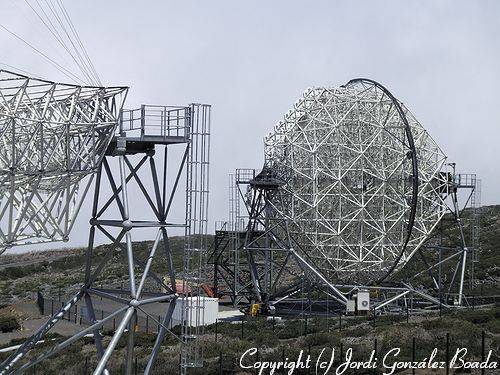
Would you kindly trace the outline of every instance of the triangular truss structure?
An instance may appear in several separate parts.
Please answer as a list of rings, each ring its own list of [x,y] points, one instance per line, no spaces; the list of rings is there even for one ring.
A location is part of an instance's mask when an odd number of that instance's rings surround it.
[[[477,225],[472,225],[470,237],[464,233],[463,208],[473,201],[473,222],[477,220],[477,183],[475,175],[456,175],[453,164],[446,163],[446,156],[406,107],[378,82],[365,79],[356,79],[339,88],[317,88],[308,90],[265,140],[265,166],[259,174],[254,170],[237,170],[231,185],[230,220],[217,230],[214,251],[209,259],[214,266],[213,281],[215,289],[220,296],[229,296],[234,305],[257,302],[271,313],[272,307],[302,291],[310,294],[313,286],[332,298],[336,311],[344,311],[348,300],[359,290],[371,290],[373,313],[384,310],[401,309],[401,305],[430,308],[463,305],[467,262],[471,263],[470,280],[473,280],[473,267],[477,254]],[[457,234],[447,247],[431,238],[438,232],[446,214]],[[459,207],[460,196],[465,188],[470,192],[464,207]]]
[[[0,254],[10,246],[33,243],[67,240],[83,198],[90,187],[94,172],[97,170],[116,129],[127,91],[127,87],[89,87],[63,84],[27,77],[0,69]],[[82,188],[80,184],[85,177],[91,175]]]
[[[265,140],[266,165],[280,173],[285,183],[282,188],[286,197],[275,205],[278,215],[289,220],[291,233],[303,250],[329,279],[355,280],[367,283],[383,279],[389,273],[403,266],[412,257],[440,220],[445,210],[444,197],[447,187],[446,176],[440,173],[446,161],[446,157],[434,141],[404,105],[398,101],[382,86],[370,80],[354,80],[345,86],[338,88],[317,88],[308,90]]]

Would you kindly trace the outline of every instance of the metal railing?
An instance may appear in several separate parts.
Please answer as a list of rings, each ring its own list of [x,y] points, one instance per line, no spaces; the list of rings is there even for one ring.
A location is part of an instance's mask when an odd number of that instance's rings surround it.
[[[251,180],[255,178],[256,174],[256,170],[254,169],[245,169],[239,168],[241,169],[236,169],[235,178],[236,176],[236,183],[239,184],[248,184]]]
[[[462,174],[455,174],[454,179],[454,183],[459,187],[475,187],[476,185],[476,174],[466,174],[460,173]]]
[[[141,105],[141,107],[136,109],[125,109],[121,113],[119,132],[126,132],[128,136],[137,136],[143,138],[146,136],[165,137],[177,137],[189,139],[189,133],[191,117],[191,108],[183,106],[170,106],[148,105]]]

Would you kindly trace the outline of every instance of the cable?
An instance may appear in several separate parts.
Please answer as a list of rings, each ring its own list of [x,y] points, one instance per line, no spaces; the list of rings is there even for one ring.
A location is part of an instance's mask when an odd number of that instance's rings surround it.
[[[86,69],[82,69],[82,73],[89,79],[90,83],[94,83],[94,79],[87,69],[89,69],[82,57],[79,51],[68,32],[67,29],[62,20],[59,16],[57,12],[57,10],[50,0],[45,0],[45,2],[48,6],[50,10],[59,24],[59,25],[71,44],[77,55],[81,63],[85,68]]]
[[[62,73],[68,77],[68,78],[77,80],[81,83],[85,84],[85,82],[80,78],[76,75],[67,69],[63,67],[44,53],[32,45],[21,37],[5,27],[1,24],[0,23],[0,28],[1,28],[25,44],[50,62]]]
[[[36,27],[36,35],[40,37],[45,35],[45,30],[42,25],[40,25],[36,17],[34,16],[33,11],[21,6],[21,2],[13,1],[9,4],[11,4],[15,10],[21,14],[27,23]],[[53,44],[53,40],[49,39],[42,45],[49,47],[52,53],[58,56],[56,57],[61,58],[60,65],[67,67],[71,62],[66,59],[66,53],[61,53],[60,47],[56,44]],[[58,61],[54,55],[53,59]],[[35,44],[33,39],[31,44]]]
[[[54,37],[57,41],[66,51],[71,57],[77,65],[82,72],[89,78],[85,73],[80,65],[78,61],[71,52],[59,34],[57,30],[52,23],[50,19],[45,12],[43,8],[37,0],[36,1],[41,11],[47,18],[46,21],[29,2],[25,0],[25,2],[31,9]]]
[[[70,47],[66,43],[56,27],[52,22],[49,15],[45,11],[43,7],[38,0],[35,0],[42,13],[45,15],[47,22],[38,14],[37,14],[43,23],[59,43],[66,51],[69,54],[80,70],[89,80],[89,84],[91,81],[86,73],[76,58],[70,50]],[[37,13],[35,9],[30,6],[35,13]],[[29,5],[30,5],[27,0],[24,1]],[[50,26],[46,23],[49,22]]]
[[[69,13],[61,0],[34,0],[34,3],[28,0],[24,0],[25,3],[51,35],[71,58],[80,72],[80,74],[76,74],[69,66],[64,56],[60,55],[57,48],[54,49],[60,59],[64,60],[66,64],[61,64],[51,57],[45,52],[36,47],[31,43],[5,26],[0,23],[0,28],[6,31],[12,36],[22,42],[48,61],[58,70],[67,77],[80,83],[86,85],[103,86],[100,77],[72,21]],[[5,63],[0,64],[27,73],[31,76],[35,76],[25,71]]]
[[[66,20],[76,40],[81,49],[83,56],[86,57],[86,62],[87,60],[86,66],[88,70],[93,77],[93,83],[100,85],[100,79],[92,63],[89,58],[84,46],[80,39],[76,29],[75,28],[68,13],[64,7],[64,5],[58,0],[56,0],[58,4],[62,14]],[[76,45],[75,49],[78,53],[80,57],[81,55],[79,51],[78,51]],[[85,63],[85,59],[82,57],[83,62]]]
[[[20,72],[28,75],[29,76],[36,78],[40,78],[41,77],[36,77],[38,76],[34,74],[25,70],[19,68],[6,63],[4,63],[0,61],[0,65],[3,65],[9,68],[16,70]]]
[[[77,29],[75,28],[70,16],[61,0],[57,0],[61,9],[62,9],[63,13],[64,14],[71,29],[76,37],[77,40],[89,64],[92,71],[97,79],[97,81],[102,87],[102,83],[98,73],[92,61],[89,56],[85,47],[80,37]]]

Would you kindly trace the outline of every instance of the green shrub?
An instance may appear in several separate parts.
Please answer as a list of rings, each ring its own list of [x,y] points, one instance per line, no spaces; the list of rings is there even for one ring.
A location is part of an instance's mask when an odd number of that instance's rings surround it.
[[[287,339],[296,338],[303,335],[303,330],[302,323],[299,321],[290,321],[286,322],[284,327],[280,328],[280,329],[277,333],[277,337],[280,339]]]
[[[339,341],[337,335],[334,333],[326,333],[322,332],[324,333],[315,333],[309,334],[306,338],[306,343],[314,347],[315,346],[326,346],[334,344],[337,344]]]
[[[11,314],[2,314],[4,315],[0,315],[0,332],[5,333],[14,331],[20,328],[20,326],[15,316]]]

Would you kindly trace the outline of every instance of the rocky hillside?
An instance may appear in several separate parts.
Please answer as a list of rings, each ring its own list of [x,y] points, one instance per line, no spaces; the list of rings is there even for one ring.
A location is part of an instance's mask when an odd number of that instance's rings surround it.
[[[0,304],[10,303],[12,299],[30,295],[31,292],[41,290],[49,294],[58,293],[59,289],[66,289],[77,288],[82,281],[85,261],[85,249],[70,249],[27,253],[19,255],[6,255],[0,256]],[[500,205],[485,206],[480,209],[480,246],[479,261],[475,266],[475,275],[477,282],[477,288],[481,287],[481,291],[490,294],[498,294],[500,275]],[[106,282],[120,282],[127,277],[125,262],[121,261],[113,261],[105,275]],[[181,237],[171,237],[171,243],[174,265],[176,269],[180,270],[182,266],[182,251],[183,241]],[[134,243],[135,254],[141,259],[147,259],[147,251],[153,241],[145,241]],[[107,252],[114,250],[108,245],[101,245],[95,249],[95,263],[99,262]],[[446,230],[448,238],[451,246],[457,238],[456,228],[452,225]],[[160,274],[166,271],[165,265],[161,262],[154,266],[154,270]],[[118,260],[121,255],[117,251],[113,258]]]

